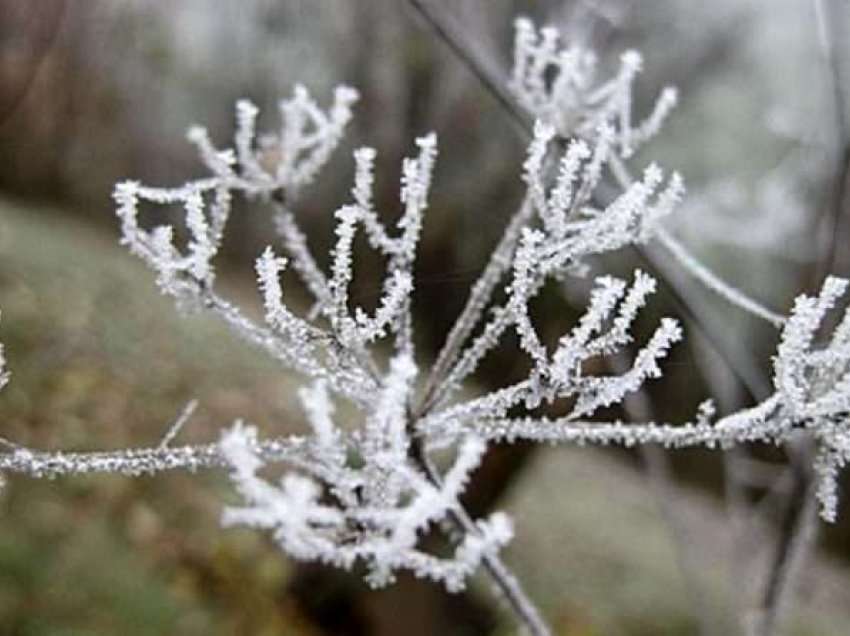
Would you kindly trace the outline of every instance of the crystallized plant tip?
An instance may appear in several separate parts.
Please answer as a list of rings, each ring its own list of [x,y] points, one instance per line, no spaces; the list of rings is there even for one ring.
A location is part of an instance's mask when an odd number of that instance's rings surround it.
[[[636,51],[627,51],[621,55],[619,73],[604,82],[597,79],[597,61],[594,53],[577,45],[563,47],[559,44],[560,36],[554,28],[548,26],[538,30],[530,20],[520,17],[515,23],[514,58],[510,84],[510,89],[521,106],[535,118],[551,124],[558,133],[565,138],[574,135],[590,138],[597,134],[601,125],[613,125],[614,139],[623,158],[630,158],[637,146],[659,133],[664,121],[677,102],[677,91],[671,87],[664,88],[658,97],[650,114],[636,126],[632,121],[632,93],[634,81],[642,66],[642,56]]]

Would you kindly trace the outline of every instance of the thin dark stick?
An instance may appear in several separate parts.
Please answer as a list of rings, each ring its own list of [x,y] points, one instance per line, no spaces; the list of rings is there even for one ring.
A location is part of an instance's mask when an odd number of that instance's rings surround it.
[[[821,220],[829,226],[825,237],[826,248],[815,272],[814,281],[819,283],[835,266],[841,224],[848,205],[848,181],[850,177],[850,130],[847,119],[847,99],[842,84],[842,76],[834,46],[835,39],[830,31],[832,22],[826,14],[828,10],[824,1],[815,0],[815,11],[819,22],[822,50],[829,80],[834,112],[834,125],[836,133],[836,142],[839,160],[835,173],[831,196],[825,212],[827,218]]]
[[[535,604],[525,592],[520,582],[497,554],[486,554],[482,561],[484,569],[493,581],[497,590],[507,602],[514,614],[532,636],[548,636],[552,633]],[[434,485],[440,489],[442,482],[441,477],[422,446],[421,440],[416,438],[411,447],[411,457]],[[463,506],[459,505],[449,513],[449,520],[456,531],[464,535],[478,532],[474,522]]]
[[[639,446],[639,452],[643,465],[662,517],[667,525],[678,568],[683,579],[696,615],[700,636],[708,636],[717,633],[716,628],[718,621],[711,611],[702,581],[698,573],[699,569],[687,547],[686,532],[676,506],[677,486],[673,475],[671,462],[664,448],[653,444]],[[652,421],[656,419],[650,398],[644,389],[640,389],[626,398],[624,404],[627,415],[633,419],[641,421]],[[608,359],[608,366],[615,373],[622,375],[631,367],[621,354]]]
[[[817,500],[814,494],[814,481],[807,463],[812,451],[809,444],[804,444],[791,449],[792,457],[793,484],[781,522],[779,538],[776,543],[760,603],[757,609],[752,632],[754,636],[770,636],[774,634],[786,604],[785,602],[795,577],[799,570],[808,548],[811,545],[817,518]]]
[[[492,61],[477,49],[466,33],[462,33],[454,22],[447,20],[438,2],[431,0],[409,0],[411,5],[439,37],[466,66],[511,118],[519,130],[527,137],[531,135],[532,127],[530,120],[519,107],[510,93],[499,69],[493,65]]]

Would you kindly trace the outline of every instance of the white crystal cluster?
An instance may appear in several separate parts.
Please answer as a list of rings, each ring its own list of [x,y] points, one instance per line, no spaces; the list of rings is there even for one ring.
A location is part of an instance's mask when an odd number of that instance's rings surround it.
[[[269,529],[284,550],[295,559],[318,561],[349,569],[360,560],[368,567],[367,581],[376,588],[392,582],[398,569],[442,583],[451,591],[460,590],[486,554],[493,554],[513,537],[510,519],[498,512],[476,523],[476,532],[466,534],[450,558],[440,558],[418,548],[422,533],[456,509],[458,498],[486,449],[484,442],[469,435],[458,445],[456,458],[437,486],[409,461],[410,446],[405,409],[416,368],[405,355],[393,359],[375,410],[358,436],[344,437],[333,422],[333,405],[323,382],[300,392],[315,441],[307,452],[294,463],[301,473],[287,472],[276,486],[256,475],[264,463],[255,452],[257,430],[239,424],[222,434],[221,450],[231,467],[231,476],[247,505],[225,509],[224,523]],[[356,453],[356,465],[350,459]]]
[[[629,158],[638,146],[658,133],[666,117],[676,104],[677,92],[673,87],[664,88],[658,97],[650,114],[641,123],[635,124],[632,117],[633,82],[643,66],[640,52],[629,50],[622,54],[618,73],[607,80],[597,80],[597,59],[594,52],[576,45],[564,47],[560,46],[560,35],[554,27],[544,27],[538,30],[532,22],[525,18],[518,18],[515,22],[514,54],[510,88],[518,102],[535,118],[550,123],[563,137],[576,136],[592,138],[602,125],[613,125],[616,145],[622,157]]]

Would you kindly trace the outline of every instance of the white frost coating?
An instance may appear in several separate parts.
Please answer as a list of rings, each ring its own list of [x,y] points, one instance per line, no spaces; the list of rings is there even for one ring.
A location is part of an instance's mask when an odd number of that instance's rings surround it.
[[[352,107],[358,98],[357,91],[348,87],[340,87],[335,90],[333,103],[327,111],[320,109],[304,86],[297,85],[291,98],[280,102],[281,125],[278,134],[265,134],[257,139],[256,122],[260,110],[248,100],[239,100],[236,105],[236,118],[237,126],[234,138],[235,149],[220,151],[215,149],[205,128],[198,126],[191,127],[187,136],[196,147],[203,163],[215,176],[225,182],[229,190],[237,190],[253,195],[265,195],[282,190],[290,198],[296,197],[300,190],[313,181],[343,137],[344,131],[352,116]]]
[[[682,179],[675,172],[664,187],[662,171],[653,163],[646,169],[642,180],[635,183],[602,210],[591,207],[591,199],[599,182],[602,167],[608,160],[610,128],[603,127],[592,151],[584,142],[571,142],[563,154],[555,183],[551,189],[547,189],[544,161],[548,145],[555,134],[551,126],[537,121],[523,170],[523,178],[529,188],[527,197],[540,224],[537,228],[519,228],[520,238],[512,260],[512,279],[507,287],[508,300],[504,307],[497,308],[481,333],[463,353],[447,376],[445,384],[432,401],[436,405],[444,401],[477,366],[481,359],[498,344],[503,333],[513,325],[522,347],[535,362],[537,375],[543,372],[546,356],[528,313],[528,303],[539,293],[546,279],[584,271],[584,260],[587,256],[617,250],[627,245],[646,242],[655,234],[659,219],[671,213],[684,194]],[[624,340],[623,331],[637,307],[631,306],[610,338],[611,346]],[[631,302],[635,303],[648,293],[645,275],[641,274]],[[661,342],[671,343],[677,339],[675,330],[669,328]],[[530,403],[537,401],[540,396],[529,395]],[[607,393],[607,389],[599,394],[613,397],[616,393]]]
[[[659,220],[672,212],[684,195],[684,183],[675,171],[664,186],[663,171],[653,162],[647,167],[641,180],[635,182],[601,211],[592,206],[592,196],[599,184],[602,168],[608,161],[609,127],[603,126],[592,151],[582,142],[570,142],[561,160],[561,168],[551,192],[546,191],[543,158],[553,134],[552,128],[538,121],[524,167],[524,179],[542,225],[532,258],[544,275],[569,267],[576,267],[584,256],[614,250],[631,243],[644,243],[654,235]]]
[[[317,313],[327,319],[331,328],[317,327],[286,308],[279,278],[287,262],[268,248],[255,264],[264,305],[266,328],[255,324],[215,293],[215,258],[223,240],[233,192],[249,195],[293,195],[292,184],[305,184],[304,175],[314,174],[338,140],[349,118],[354,92],[339,88],[332,109],[324,114],[300,86],[290,101],[283,103],[284,122],[278,139],[280,148],[290,147],[273,171],[268,168],[270,146],[255,147],[257,109],[245,100],[238,103],[235,150],[215,150],[205,130],[194,126],[189,135],[213,176],[170,189],[148,187],[132,181],[117,184],[114,195],[122,229],[122,242],[157,273],[157,281],[163,292],[176,298],[181,307],[211,310],[248,341],[271,353],[279,361],[316,379],[326,379],[330,389],[362,403],[372,401],[376,382],[374,365],[364,347],[393,333],[410,343],[410,297],[413,288],[412,270],[436,154],[436,137],[432,134],[417,140],[418,156],[404,160],[400,199],[404,207],[398,223],[399,231],[394,237],[380,223],[372,205],[374,151],[362,149],[355,152],[356,169],[353,204],[338,209],[337,241],[330,276],[324,275],[313,258],[291,212],[281,207],[276,219],[294,268],[316,299]],[[349,307],[348,289],[353,276],[352,244],[358,224],[363,223],[376,249],[388,260],[382,295],[374,315],[368,315],[361,307]],[[181,246],[174,238],[182,234],[166,224],[147,230],[139,219],[141,203],[160,205],[174,204],[183,206],[188,240]]]
[[[451,558],[439,558],[417,547],[424,531],[458,505],[457,500],[473,470],[477,467],[486,447],[481,440],[470,436],[460,443],[456,460],[439,488],[431,483],[409,460],[405,410],[416,368],[411,361],[399,356],[391,362],[391,369],[373,414],[368,417],[362,436],[342,436],[332,422],[333,407],[323,383],[301,393],[315,436],[307,454],[296,463],[300,473],[287,472],[276,486],[256,475],[265,463],[255,451],[259,444],[256,428],[237,424],[222,434],[219,448],[231,471],[231,477],[246,505],[225,508],[224,525],[244,525],[271,530],[282,549],[295,559],[319,561],[349,569],[359,560],[368,567],[367,581],[378,588],[393,581],[397,570],[408,570],[417,576],[439,581],[451,591],[460,591],[486,555],[493,554],[512,538],[511,523],[501,512],[477,523],[476,530],[465,535]],[[358,466],[348,464],[351,456],[359,457]]]
[[[704,403],[695,422],[682,425],[580,421],[598,407],[621,400],[625,393],[638,387],[643,380],[661,374],[657,361],[680,335],[678,327],[665,318],[648,345],[638,353],[632,369],[621,376],[581,378],[581,356],[595,355],[628,338],[625,328],[654,285],[650,278],[638,272],[632,290],[626,295],[612,329],[590,341],[585,336],[602,322],[595,312],[609,315],[613,307],[612,297],[622,295],[623,287],[612,279],[603,279],[591,298],[589,311],[572,332],[572,339],[563,339],[551,366],[540,375],[559,378],[547,398],[557,397],[563,386],[574,386],[579,397],[569,414],[556,420],[523,416],[506,418],[507,410],[535,388],[526,383],[438,412],[420,423],[419,433],[444,445],[453,436],[474,434],[489,440],[530,440],[557,443],[634,445],[652,443],[675,448],[695,446],[722,447],[751,442],[784,443],[806,431],[815,440],[817,449],[814,466],[822,518],[833,522],[837,516],[839,471],[850,462],[850,309],[846,309],[841,320],[826,343],[817,347],[814,341],[824,319],[848,289],[848,280],[828,277],[818,297],[799,296],[783,328],[773,367],[774,394],[754,407],[725,416],[712,425],[713,406]]]
[[[476,399],[451,406],[424,418],[419,428],[431,436],[448,432],[453,435],[463,430],[466,423],[481,418],[500,418],[517,405],[524,403],[527,408],[535,408],[542,402],[549,403],[567,398],[576,400],[566,419],[576,419],[591,415],[600,408],[619,402],[629,393],[638,390],[646,379],[661,377],[658,361],[665,357],[671,345],[681,338],[681,331],[675,319],[664,318],[649,342],[638,351],[631,369],[620,375],[602,376],[588,375],[583,372],[583,363],[598,355],[615,353],[631,341],[628,329],[645,297],[654,286],[654,279],[637,270],[634,284],[627,294],[625,282],[611,277],[599,278],[587,311],[575,327],[561,338],[555,351],[549,354],[538,339],[525,309],[521,315],[512,317],[522,346],[530,356],[534,365],[531,375],[527,380]],[[520,294],[519,285],[512,292],[512,299],[507,308],[508,313],[518,311],[512,302]]]
[[[587,139],[595,138],[602,125],[615,124],[615,140],[622,158],[629,158],[638,146],[658,133],[664,121],[677,102],[677,91],[671,87],[663,88],[649,116],[637,126],[632,123],[632,90],[634,81],[642,66],[641,55],[635,51],[628,51],[621,55],[619,71],[612,79],[599,82],[596,71],[597,63],[595,54],[576,45],[560,48],[558,31],[550,26],[538,30],[531,21],[525,18],[515,20],[515,32],[513,65],[509,87],[517,100],[534,118],[547,122],[563,137],[577,135]]]
[[[512,259],[512,279],[507,286],[508,300],[504,306],[495,309],[480,335],[461,354],[431,403],[440,404],[455,391],[489,351],[497,346],[503,333],[513,325],[520,339],[521,345],[541,370],[545,356],[528,312],[528,303],[539,293],[546,279],[585,271],[584,261],[588,256],[617,250],[627,245],[644,243],[656,234],[659,220],[670,214],[684,195],[684,183],[675,171],[664,186],[662,170],[655,164],[648,165],[641,181],[637,181],[602,210],[592,208],[592,197],[599,183],[602,167],[609,161],[610,127],[603,126],[592,150],[582,141],[571,142],[563,153],[554,185],[547,189],[544,159],[555,132],[550,125],[537,121],[523,168],[523,179],[528,187],[527,199],[540,226],[518,228],[520,237]],[[626,342],[624,333],[634,316],[638,300],[648,294],[646,275],[639,273],[637,287],[618,327],[610,336],[610,346]],[[670,343],[677,339],[672,329],[667,329],[664,341]],[[604,350],[603,342],[595,346]]]

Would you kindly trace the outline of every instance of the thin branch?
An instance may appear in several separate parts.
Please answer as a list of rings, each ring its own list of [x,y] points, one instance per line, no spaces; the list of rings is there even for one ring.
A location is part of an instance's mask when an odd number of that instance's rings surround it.
[[[686,530],[676,507],[677,485],[673,476],[671,462],[665,450],[657,445],[643,445],[638,449],[660,512],[667,526],[673,546],[676,561],[691,600],[696,616],[701,636],[706,636],[716,633],[717,618],[711,610],[704,584],[699,574],[699,568],[691,551],[687,549]],[[652,404],[646,392],[642,389],[626,397],[624,407],[630,419],[641,421],[650,421],[654,419]],[[608,365],[615,373],[622,374],[628,371],[629,365],[619,354],[608,359]]]
[[[272,199],[275,211],[274,218],[276,229],[282,240],[282,245],[292,259],[294,269],[299,275],[303,283],[314,297],[319,305],[329,302],[330,294],[326,277],[317,263],[307,243],[306,237],[299,227],[292,211],[280,200]]]
[[[833,269],[836,259],[841,221],[848,204],[848,180],[850,180],[850,125],[847,120],[847,96],[842,84],[842,75],[835,49],[835,39],[832,32],[831,18],[837,18],[825,5],[825,0],[815,0],[814,7],[818,26],[821,55],[827,68],[833,105],[833,109],[836,146],[839,164],[835,169],[832,191],[825,213],[819,220],[827,226],[822,236],[826,246],[815,273],[815,281],[819,282]]]
[[[658,241],[677,261],[684,269],[707,288],[731,304],[758,318],[767,322],[777,328],[781,328],[785,321],[784,316],[763,306],[740,290],[725,281],[702,263],[671,235],[664,228],[658,227],[655,232],[655,237]],[[628,169],[618,156],[613,155],[610,159],[611,172],[621,188],[625,190],[632,185],[633,179],[629,173]]]
[[[753,636],[770,636],[775,633],[797,574],[813,541],[817,525],[817,501],[814,491],[815,484],[806,461],[811,454],[811,449],[805,444],[792,450],[793,486],[781,524],[780,531],[761,598],[753,616],[752,632]]]
[[[194,471],[199,469],[218,468],[228,465],[220,450],[219,443],[175,447],[163,446],[112,451],[51,452],[19,447],[13,452],[0,454],[0,472],[20,474],[34,478],[55,477],[96,473],[115,473],[129,476],[150,475],[168,471],[183,470]],[[297,461],[311,444],[307,439],[295,436],[261,440],[257,442],[253,452],[266,461]]]
[[[769,636],[775,633],[791,586],[812,543],[816,528],[816,500],[814,479],[810,469],[814,450],[810,443],[800,442],[789,447],[792,486],[787,497],[785,511],[759,605],[755,610],[750,632],[755,636]],[[843,213],[847,204],[847,184],[850,177],[850,146],[848,142],[847,101],[841,82],[839,66],[826,7],[822,0],[814,0],[814,8],[822,54],[831,82],[839,162],[825,218],[820,219],[829,227],[825,237],[826,249],[812,268],[811,275],[814,284],[821,285],[835,265],[837,244]]]
[[[194,399],[188,402],[178,417],[166,432],[159,443],[158,448],[162,449],[168,447],[175,438],[177,437],[196,410],[198,403],[198,399]]]
[[[767,322],[777,328],[781,328],[785,322],[785,317],[776,312],[765,307],[738,289],[728,284],[694,257],[684,246],[663,228],[659,227],[656,231],[655,237],[658,241],[676,260],[684,269],[706,287],[731,304]]]
[[[428,25],[465,65],[511,118],[516,127],[527,137],[531,135],[532,125],[524,111],[520,108],[509,91],[500,69],[492,61],[471,39],[467,33],[463,33],[454,21],[447,18],[439,0],[409,0],[410,4]]]
[[[510,268],[512,257],[523,228],[531,219],[534,208],[528,195],[512,218],[484,270],[472,288],[468,299],[461,313],[456,320],[440,352],[429,376],[417,414],[422,415],[435,404],[435,398],[457,359],[463,347],[489,302],[495,289],[505,272]]]

